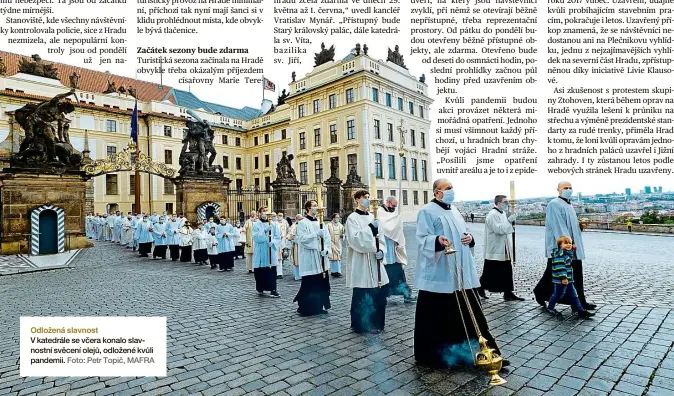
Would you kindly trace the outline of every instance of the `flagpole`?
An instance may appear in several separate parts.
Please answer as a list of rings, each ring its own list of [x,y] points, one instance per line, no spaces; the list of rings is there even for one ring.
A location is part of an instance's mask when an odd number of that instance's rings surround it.
[[[139,170],[137,164],[136,164],[135,169],[135,173],[134,182],[135,202],[136,214],[141,212],[141,204],[140,189],[141,187]],[[135,122],[137,127],[136,136],[136,163],[139,159],[140,152],[138,140],[139,129],[138,120],[138,115],[136,111],[135,118]],[[137,97],[135,103],[135,107],[137,110]]]

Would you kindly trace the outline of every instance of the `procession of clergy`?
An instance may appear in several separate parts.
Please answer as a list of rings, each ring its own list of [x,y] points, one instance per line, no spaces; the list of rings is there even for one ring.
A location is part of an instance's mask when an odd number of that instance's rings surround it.
[[[346,241],[346,286],[352,289],[351,327],[354,332],[377,334],[384,329],[387,298],[400,294],[407,303],[416,302],[414,352],[417,363],[432,367],[444,367],[473,363],[475,342],[482,335],[497,354],[501,353],[482,312],[480,298],[486,298],[484,290],[504,293],[505,301],[524,300],[513,294],[514,286],[511,261],[512,247],[509,236],[514,232],[515,213],[505,214],[507,203],[504,195],[497,195],[492,209],[485,220],[485,260],[482,278],[478,278],[473,253],[475,242],[462,215],[453,204],[455,188],[444,178],[433,183],[433,199],[417,213],[416,236],[418,251],[415,278],[418,297],[413,297],[402,267],[407,264],[406,243],[396,197],[389,197],[375,212],[368,190],[359,190],[354,195],[356,207],[343,226],[339,214],[333,214],[325,224],[320,220],[318,203],[312,200],[304,204],[304,216],[297,215],[294,222],[280,214],[270,213],[265,205],[236,227],[226,218],[217,224],[211,219],[200,223],[193,229],[183,216],[151,215],[87,216],[87,234],[93,239],[115,242],[138,251],[141,256],[165,259],[168,245],[171,260],[203,264],[209,261],[212,269],[219,265],[221,271],[232,270],[234,255],[245,255],[247,271],[254,273],[256,289],[261,297],[266,292],[278,299],[277,280],[283,276],[283,261],[290,260],[295,280],[301,280],[301,286],[293,301],[298,305],[297,312],[302,316],[324,315],[330,307],[330,277],[341,277],[342,241]],[[582,288],[582,250],[580,230],[564,217],[576,215],[562,196],[570,191],[570,184],[563,182],[558,188],[562,202],[549,207],[557,213],[556,231],[546,233],[546,252],[554,248],[556,233],[562,232],[580,246],[572,265],[579,273],[576,285],[584,307],[595,308],[586,302]],[[551,274],[551,256],[546,253],[550,262],[538,288],[544,292],[536,298],[543,306],[553,285]],[[511,364],[504,358],[503,367]],[[236,244],[244,251],[237,251]]]

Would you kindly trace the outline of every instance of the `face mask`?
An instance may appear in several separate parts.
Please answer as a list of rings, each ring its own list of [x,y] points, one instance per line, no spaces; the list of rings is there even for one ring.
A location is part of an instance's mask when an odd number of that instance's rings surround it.
[[[261,214],[260,217],[262,220],[266,220],[267,219],[267,215],[265,214]]]
[[[338,218],[334,219],[333,220],[334,223],[339,223],[340,219]]]
[[[447,190],[443,191],[443,195],[442,200],[444,203],[449,204],[453,203],[454,199],[454,191],[452,188],[451,190]]]
[[[149,219],[145,218],[143,220],[144,222],[148,222],[146,221]]]
[[[273,222],[277,222],[277,218],[272,218],[271,221]]]
[[[368,208],[370,204],[370,200],[367,198],[366,198],[361,201],[361,206],[365,208]]]
[[[572,197],[573,191],[572,189],[566,189],[561,191],[561,196],[566,199],[570,199]]]

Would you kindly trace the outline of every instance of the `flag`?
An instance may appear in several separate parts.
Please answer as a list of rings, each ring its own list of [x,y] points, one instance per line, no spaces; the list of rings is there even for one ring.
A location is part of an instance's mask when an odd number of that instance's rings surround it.
[[[134,108],[132,115],[131,126],[131,133],[130,135],[132,140],[137,144],[138,142],[138,117],[137,100],[136,100]]]
[[[274,92],[275,92],[276,88],[275,89],[275,84],[269,80],[263,77],[263,84],[264,90],[268,90]]]

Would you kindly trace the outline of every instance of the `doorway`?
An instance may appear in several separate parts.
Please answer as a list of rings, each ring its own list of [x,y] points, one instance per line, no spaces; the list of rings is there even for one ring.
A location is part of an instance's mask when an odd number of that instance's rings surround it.
[[[212,217],[214,217],[215,209],[213,206],[207,206],[205,209],[205,219],[207,220],[211,218]]]
[[[58,253],[58,223],[57,214],[54,210],[48,209],[41,212],[39,216],[39,254],[53,254]]]

